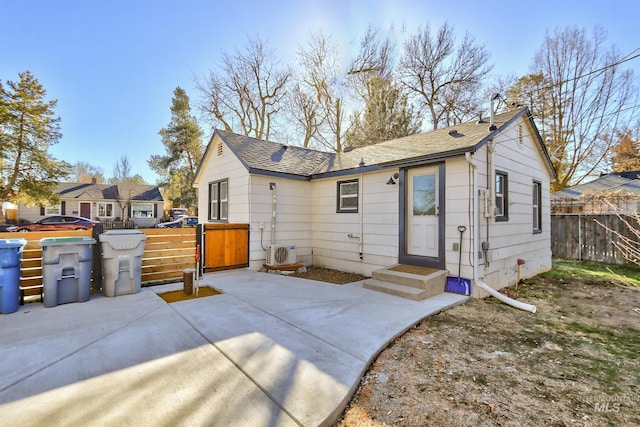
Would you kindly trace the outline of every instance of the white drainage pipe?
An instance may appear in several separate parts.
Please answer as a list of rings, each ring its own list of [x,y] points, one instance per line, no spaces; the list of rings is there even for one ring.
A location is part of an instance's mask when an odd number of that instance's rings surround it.
[[[529,311],[535,314],[536,310],[536,306],[518,301],[507,296],[495,290],[483,282],[478,280],[477,279],[476,285],[487,292],[494,297],[498,299],[507,304],[522,310]]]

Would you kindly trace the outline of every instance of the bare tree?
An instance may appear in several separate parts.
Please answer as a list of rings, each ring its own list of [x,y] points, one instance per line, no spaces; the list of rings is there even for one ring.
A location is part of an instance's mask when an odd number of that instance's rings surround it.
[[[319,101],[313,94],[309,87],[305,88],[300,84],[296,84],[290,94],[290,99],[288,111],[297,132],[302,135],[302,146],[308,148],[313,139],[317,136],[323,123],[323,116]]]
[[[197,80],[197,85],[202,94],[201,108],[213,127],[222,127],[227,130],[262,139],[268,139],[274,130],[276,117],[284,106],[283,101],[286,95],[291,74],[286,68],[282,68],[276,59],[275,54],[260,38],[249,39],[244,51],[235,50],[233,54],[224,53],[222,57],[222,66],[220,70],[210,70],[207,78]]]
[[[536,53],[531,74],[522,78],[530,81],[521,88],[516,88],[515,92],[522,91],[520,97],[529,103],[558,175],[557,181],[552,184],[552,191],[557,191],[579,183],[596,172],[606,159],[614,140],[612,136],[616,129],[627,128],[633,117],[633,107],[638,103],[638,89],[635,84],[632,71],[620,69],[624,60],[614,47],[606,48],[604,44],[606,36],[603,30],[596,28],[590,38],[584,29],[566,27],[547,34],[540,50]]]
[[[319,118],[315,118],[313,123],[317,123],[317,131],[313,133],[313,140],[326,149],[341,152],[343,148],[343,138],[346,130],[345,123],[347,115],[346,108],[347,99],[346,72],[340,67],[340,60],[336,45],[332,44],[330,38],[326,37],[322,33],[312,34],[310,43],[305,47],[300,47],[298,51],[299,64],[302,70],[301,77],[301,88],[303,92],[314,97],[318,104]]]
[[[393,73],[396,61],[396,46],[388,37],[384,39],[381,38],[380,29],[369,25],[365,34],[360,43],[360,49],[356,57],[352,60],[350,68],[347,74],[352,77],[352,83],[355,90],[366,103],[371,96],[369,81],[374,77],[389,81],[393,80]]]
[[[478,114],[482,100],[478,95],[481,91],[481,84],[492,68],[488,63],[489,55],[484,46],[478,45],[470,34],[466,33],[461,43],[456,47],[454,28],[446,22],[434,36],[428,25],[406,41],[398,70],[401,81],[408,88],[420,105],[421,109],[428,111],[433,130],[443,125],[452,125],[472,118]]]
[[[131,202],[136,193],[137,188],[141,185],[147,184],[139,174],[131,175],[132,170],[130,161],[127,156],[121,156],[114,166],[113,171],[113,177],[109,179],[109,183],[115,185],[116,189],[114,196],[120,208],[123,221],[124,220],[128,220],[130,216]]]
[[[95,181],[95,183],[101,184],[105,182],[105,178],[102,169],[91,164],[87,162],[81,161],[77,161],[72,167],[72,171],[70,175],[70,182],[85,183],[91,183]]]
[[[593,206],[599,204],[605,206],[609,212],[614,212],[619,221],[619,226],[615,229],[608,226],[596,218],[595,222],[612,234],[611,242],[620,252],[627,261],[640,266],[640,210],[637,209],[640,204],[640,196],[634,193],[615,191],[603,191],[598,193],[590,194],[585,196],[585,203],[589,203]]]

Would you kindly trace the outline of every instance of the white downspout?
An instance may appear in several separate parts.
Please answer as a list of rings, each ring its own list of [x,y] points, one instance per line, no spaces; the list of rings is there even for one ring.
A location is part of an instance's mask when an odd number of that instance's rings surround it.
[[[360,261],[363,261],[363,251],[364,247],[363,240],[363,230],[364,226],[363,222],[364,208],[364,176],[361,172],[360,177],[360,196],[359,219],[359,257]]]
[[[465,159],[473,170],[473,188],[472,192],[473,196],[473,238],[470,247],[472,251],[473,273],[473,279],[474,283],[477,283],[479,279],[478,272],[478,254],[479,250],[478,243],[480,241],[479,218],[479,201],[477,179],[477,167],[472,158],[472,154],[469,152],[465,152]]]
[[[274,182],[270,182],[269,187],[272,192],[272,209],[271,232],[271,245],[275,244],[276,221],[276,183]]]

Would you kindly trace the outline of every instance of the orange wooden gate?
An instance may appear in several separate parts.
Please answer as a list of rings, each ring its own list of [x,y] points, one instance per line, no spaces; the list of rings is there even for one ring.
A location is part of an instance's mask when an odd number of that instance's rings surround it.
[[[209,272],[222,270],[249,267],[249,224],[233,224],[221,223],[219,224],[204,224],[204,230],[203,267],[205,272]]]

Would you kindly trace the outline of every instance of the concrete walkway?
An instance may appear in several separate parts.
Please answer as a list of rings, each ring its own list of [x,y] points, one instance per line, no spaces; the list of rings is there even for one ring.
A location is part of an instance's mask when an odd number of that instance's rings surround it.
[[[101,425],[106,426],[305,426],[330,425],[342,413],[372,359],[393,339],[425,317],[465,301],[467,297],[447,293],[422,301],[413,301],[365,289],[358,283],[341,286],[246,270],[207,274],[199,282],[223,291],[222,295],[168,304],[155,294],[181,288],[181,284],[144,288],[140,293],[115,297],[93,296],[89,302],[65,304],[46,309],[41,303],[26,304],[16,313],[0,316],[0,425],[41,426]]]

